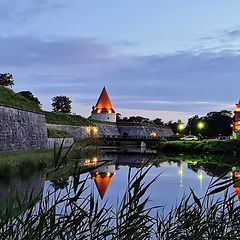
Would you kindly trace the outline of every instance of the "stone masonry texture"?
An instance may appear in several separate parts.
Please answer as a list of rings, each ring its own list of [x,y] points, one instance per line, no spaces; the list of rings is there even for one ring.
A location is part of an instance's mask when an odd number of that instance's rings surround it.
[[[47,132],[45,116],[41,114],[36,113],[2,106],[0,106],[0,151],[22,151],[36,149],[43,149],[47,147]]]

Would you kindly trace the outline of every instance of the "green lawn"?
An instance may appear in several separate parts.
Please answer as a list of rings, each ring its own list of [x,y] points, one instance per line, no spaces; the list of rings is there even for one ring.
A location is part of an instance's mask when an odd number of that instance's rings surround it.
[[[54,154],[54,149],[48,150],[35,150],[31,151],[11,152],[6,152],[0,153],[0,177],[15,176],[19,175],[24,176],[35,171],[47,168],[51,168],[53,164]],[[87,158],[91,156],[95,156],[98,151],[98,147],[105,145],[104,141],[100,139],[92,139],[88,138],[90,139],[85,139],[74,144],[74,145],[68,156],[68,159],[76,159]],[[62,156],[66,152],[68,148],[64,148]]]
[[[44,112],[46,118],[46,122],[49,124],[54,124],[71,125],[84,126],[88,126],[98,122],[99,121],[97,121],[79,116],[80,115],[74,115],[61,113],[51,112]]]
[[[161,142],[159,145],[158,149],[164,152],[169,153],[205,153],[222,154],[226,153],[227,154],[240,154],[240,140],[235,139],[233,140],[212,140],[192,141],[173,141]]]
[[[6,106],[9,107],[19,108],[24,110],[28,110],[38,112],[42,111],[41,110],[38,104],[29,100],[17,93],[16,93],[12,90],[2,86],[0,86],[0,105]]]

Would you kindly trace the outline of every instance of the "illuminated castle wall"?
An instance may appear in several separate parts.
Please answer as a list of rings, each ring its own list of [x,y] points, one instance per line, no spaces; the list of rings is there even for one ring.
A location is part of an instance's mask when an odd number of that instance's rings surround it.
[[[233,128],[233,137],[238,138],[240,138],[240,100],[238,104],[236,104],[236,107],[234,113],[235,114]]]
[[[116,113],[113,107],[110,99],[107,92],[105,87],[104,87],[100,96],[95,106],[93,106],[92,111],[91,118],[96,120],[108,122],[116,122]]]

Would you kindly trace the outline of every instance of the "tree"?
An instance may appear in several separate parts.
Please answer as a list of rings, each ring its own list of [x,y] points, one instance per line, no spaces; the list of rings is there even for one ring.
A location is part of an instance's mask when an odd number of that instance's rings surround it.
[[[34,103],[38,104],[39,107],[41,107],[41,104],[37,97],[36,97],[29,91],[20,91],[22,92],[18,92],[18,94],[33,102],[36,102]]]
[[[8,73],[3,73],[5,74],[0,74],[0,85],[6,87],[10,86],[11,88],[14,84],[14,80],[12,74]]]
[[[162,126],[164,125],[164,121],[163,123],[162,119],[158,118],[155,119],[151,122],[157,125]]]
[[[213,137],[218,137],[219,135],[228,136],[232,134],[232,130],[231,126],[232,120],[232,115],[231,111],[223,110],[219,112],[208,112],[206,116],[200,117],[197,115],[189,119],[187,125],[185,129],[185,133],[191,132],[192,134],[196,135],[200,134],[204,136]],[[204,123],[204,128],[200,129],[198,127],[198,123],[201,123],[200,122]]]
[[[71,112],[71,104],[72,102],[69,97],[65,96],[56,96],[52,98],[52,103],[53,111],[56,112],[60,112],[68,114],[72,113]]]

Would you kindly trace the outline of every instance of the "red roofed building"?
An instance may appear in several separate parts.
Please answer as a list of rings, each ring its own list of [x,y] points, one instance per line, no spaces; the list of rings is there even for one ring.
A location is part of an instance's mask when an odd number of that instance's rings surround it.
[[[239,138],[240,136],[240,100],[238,104],[236,104],[236,107],[234,113],[235,114],[234,118],[233,131],[233,135],[235,138]]]
[[[95,106],[92,107],[92,111],[91,118],[97,120],[109,122],[116,122],[116,113],[113,107],[110,99],[107,92],[105,87],[104,87],[100,96]]]

